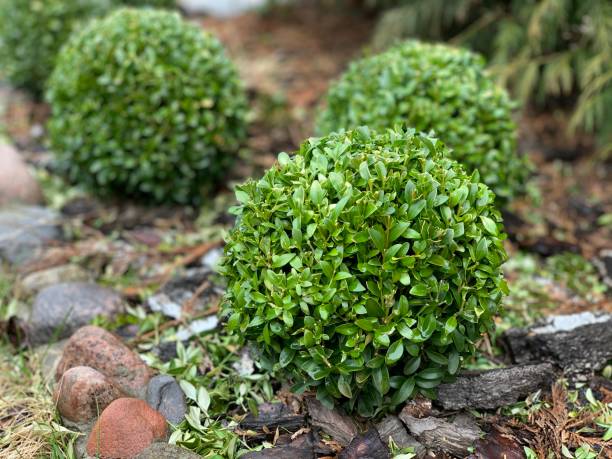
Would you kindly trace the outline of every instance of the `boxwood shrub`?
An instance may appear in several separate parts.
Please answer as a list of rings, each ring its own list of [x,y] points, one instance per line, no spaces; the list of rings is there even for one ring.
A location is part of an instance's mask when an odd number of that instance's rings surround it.
[[[437,139],[407,129],[373,135],[366,127],[304,142],[295,158],[281,153],[278,164],[257,181],[252,180],[237,188],[237,224],[228,237],[222,271],[229,283],[223,306],[229,330],[256,344],[261,353],[261,361],[271,370],[283,370],[293,377],[296,390],[315,389],[319,399],[330,406],[336,400],[365,417],[395,407],[418,392],[433,396],[432,389],[458,371],[464,357],[469,356],[482,333],[493,326],[493,317],[507,288],[499,266],[506,260],[500,214],[493,205],[494,195],[474,174],[470,177],[458,163],[446,157],[448,149]]]
[[[74,30],[81,26],[90,18],[108,12],[112,6],[110,0],[0,0],[0,73],[7,78],[17,87],[26,89],[38,97],[42,96],[44,85],[53,68],[57,52]]]
[[[156,201],[197,202],[225,172],[245,134],[246,97],[235,68],[226,56],[221,44],[215,37],[196,26],[183,21],[177,13],[152,9],[138,10],[126,8],[117,10],[106,18],[94,21],[70,40],[59,55],[57,65],[50,79],[47,97],[52,109],[49,131],[52,146],[61,166],[67,171],[72,179],[80,181],[99,193],[123,193]]]
[[[516,153],[516,126],[512,118],[513,103],[505,90],[497,86],[485,73],[485,63],[482,57],[469,51],[440,44],[427,44],[412,40],[401,43],[385,52],[352,63],[349,68],[329,90],[326,100],[327,105],[317,119],[317,131],[321,134],[344,128],[348,129],[363,125],[376,129],[383,129],[401,124],[423,131],[433,130],[452,150],[453,157],[471,170],[479,170],[483,182],[493,189],[502,203],[521,192],[529,170],[524,159]]]

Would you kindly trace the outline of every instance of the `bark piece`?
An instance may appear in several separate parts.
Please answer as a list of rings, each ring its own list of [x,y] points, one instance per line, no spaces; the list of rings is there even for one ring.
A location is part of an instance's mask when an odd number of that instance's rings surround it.
[[[451,421],[439,418],[429,417],[419,419],[403,412],[398,416],[406,426],[409,432],[413,434],[427,449],[437,451],[442,451],[451,455],[462,458],[467,456],[470,453],[469,448],[484,434],[471,416],[465,414],[461,414],[457,416]]]
[[[347,446],[353,439],[357,435],[359,430],[357,424],[349,417],[338,409],[331,410],[322,405],[322,403],[313,398],[308,398],[306,402],[312,425],[318,427],[343,446]]]
[[[504,339],[516,363],[538,362],[549,361],[563,369],[566,375],[571,376],[589,375],[605,366],[606,362],[612,358],[612,315],[602,313],[584,312],[576,314],[552,316],[528,328],[516,329],[510,329],[504,333]]]
[[[513,403],[542,388],[548,388],[553,381],[555,376],[554,367],[549,363],[523,365],[463,374],[459,376],[455,382],[439,386],[437,403],[447,410],[458,410],[466,408],[481,409],[493,409]]]
[[[262,431],[266,429],[273,432],[278,428],[282,431],[295,432],[305,425],[305,416],[293,413],[293,411],[285,405],[281,403],[263,403],[258,408],[258,415],[254,416],[251,412],[240,424],[241,429],[246,430],[254,430],[258,432]]]
[[[377,424],[376,428],[383,444],[388,445],[389,438],[393,439],[396,445],[402,448],[412,448],[417,458],[421,458],[425,457],[426,451],[425,447],[409,434],[400,420],[397,416],[389,415]]]
[[[382,442],[377,430],[375,428],[371,428],[365,433],[354,437],[350,444],[338,455],[339,459],[381,459],[390,457],[390,452],[386,445]]]
[[[488,459],[492,458],[513,459],[524,459],[525,454],[522,446],[516,437],[509,429],[498,426],[493,426],[493,430],[487,434],[485,438],[480,439],[476,441],[474,453],[467,458],[470,459]]]

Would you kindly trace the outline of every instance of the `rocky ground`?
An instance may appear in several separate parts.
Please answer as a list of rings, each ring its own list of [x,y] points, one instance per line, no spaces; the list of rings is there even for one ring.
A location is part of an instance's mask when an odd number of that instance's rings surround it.
[[[525,115],[521,146],[538,165],[530,194],[506,214],[511,259],[506,268],[511,291],[495,332],[484,338],[478,354],[455,382],[440,386],[438,400],[413,399],[398,413],[370,423],[324,407],[309,394],[297,397],[289,392],[287,382],[261,371],[251,350],[225,334],[216,314],[224,286],[214,269],[222,253],[223,234],[233,223],[226,210],[234,198],[226,188],[201,209],[147,208],[123,201],[101,203],[53,175],[52,158],[42,142],[45,106],[30,103],[24,96],[3,86],[0,91],[6,134],[0,143],[0,340],[0,458],[36,457],[185,458],[195,457],[300,458],[466,457],[479,458],[612,457],[612,299],[611,187],[608,166],[589,153],[588,141],[568,143],[543,135],[551,129],[547,115]],[[254,108],[249,144],[233,176],[236,182],[272,164],[277,151],[290,150],[309,134],[313,113],[329,81],[368,41],[372,19],[340,11],[321,17],[312,9],[292,11],[282,8],[264,15],[249,13],[229,20],[205,19],[202,25],[220,34],[246,78]]]

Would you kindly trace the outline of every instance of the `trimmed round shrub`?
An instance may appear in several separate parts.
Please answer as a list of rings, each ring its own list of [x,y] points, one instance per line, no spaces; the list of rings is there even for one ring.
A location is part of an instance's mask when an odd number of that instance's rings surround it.
[[[177,13],[150,9],[120,9],[103,19],[94,21],[70,40],[59,55],[57,65],[50,79],[47,97],[52,109],[49,131],[52,146],[60,164],[74,180],[81,182],[100,193],[123,193],[156,201],[198,202],[226,172],[245,135],[246,96],[236,70],[227,57],[219,41],[196,26],[183,21]]]
[[[485,62],[481,56],[466,50],[439,44],[429,44],[408,40],[380,54],[351,63],[349,68],[330,89],[326,99],[327,105],[317,119],[317,130],[320,134],[366,125],[374,129],[384,129],[402,125],[425,131],[432,131],[452,149],[452,155],[470,171],[478,169],[482,181],[491,187],[502,203],[522,191],[529,171],[524,159],[516,152],[516,126],[512,118],[513,103],[505,90],[497,86],[485,73]]]
[[[38,97],[42,95],[45,82],[52,71],[57,53],[73,31],[81,26],[91,17],[105,14],[112,6],[109,0],[0,0],[0,75],[6,77],[17,87],[26,89]]]
[[[221,268],[229,284],[223,304],[229,330],[256,344],[261,353],[260,361],[271,370],[283,370],[293,377],[296,390],[315,389],[320,400],[330,406],[335,399],[364,416],[371,416],[399,405],[418,391],[433,397],[432,389],[455,374],[481,334],[493,326],[493,319],[506,288],[500,268],[506,257],[500,215],[493,204],[494,194],[473,175],[469,176],[457,162],[446,157],[447,149],[439,140],[408,130],[372,135],[366,127],[305,142],[296,157],[279,156],[279,164],[268,171],[260,181],[251,181],[237,188],[237,224],[229,235]]]

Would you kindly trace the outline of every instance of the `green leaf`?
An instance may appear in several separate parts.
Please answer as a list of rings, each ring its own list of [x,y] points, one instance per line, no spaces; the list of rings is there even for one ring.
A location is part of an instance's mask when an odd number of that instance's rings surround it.
[[[293,260],[296,256],[296,254],[292,253],[286,253],[288,254],[278,255],[273,255],[272,260],[272,267],[274,268],[278,268],[284,266]]]
[[[346,272],[339,272],[334,276],[334,280],[337,281],[348,279],[349,279],[353,276],[350,273]]]
[[[456,316],[451,316],[445,321],[444,331],[446,334],[450,334],[456,329],[457,325],[457,321]]]
[[[344,324],[335,328],[335,332],[345,335],[353,335],[359,331],[357,330],[359,330],[357,326],[353,324]]]
[[[411,288],[409,292],[410,294],[415,296],[422,297],[427,296],[429,293],[429,289],[427,285],[425,284],[416,284]]]
[[[350,375],[340,375],[337,384],[339,392],[344,396],[348,398],[352,398],[353,394],[352,395],[351,380],[352,379]]]
[[[284,368],[288,366],[293,360],[295,356],[295,350],[286,347],[282,349],[282,350],[279,357],[279,363],[282,368]]]
[[[420,367],[421,359],[418,355],[417,357],[410,358],[406,363],[403,370],[403,374],[407,376],[411,375],[416,372],[419,368]]]
[[[406,217],[408,220],[412,220],[416,218],[426,206],[426,200],[419,200],[411,205],[408,210]]]
[[[324,193],[318,180],[314,180],[311,185],[309,194],[310,198],[311,201],[316,205],[320,205],[322,202],[324,197]]]
[[[481,238],[477,245],[475,254],[476,256],[476,260],[480,260],[488,256],[488,247],[489,241],[485,238]]]
[[[356,325],[366,331],[372,331],[374,328],[376,322],[374,322],[370,319],[359,319],[355,321]]]
[[[389,374],[386,366],[383,366],[372,370],[372,378],[373,384],[376,389],[381,395],[385,395],[389,391],[390,387],[389,382]]]
[[[371,176],[369,170],[366,160],[359,165],[359,172],[362,178],[366,180],[369,180]]]
[[[408,228],[409,228],[410,224],[409,222],[403,222],[401,221],[394,224],[389,233],[389,241],[392,242],[399,238],[401,235],[405,233]]]
[[[457,371],[459,367],[460,363],[460,358],[459,354],[456,350],[452,350],[449,355],[448,360],[448,370],[449,374],[454,375]]]
[[[404,402],[410,398],[414,391],[416,382],[414,378],[406,378],[398,390],[394,394],[391,400],[391,405],[396,406]]]
[[[242,190],[238,189],[236,189],[235,194],[238,201],[242,203],[246,203],[249,202],[250,198],[249,194],[246,192]]]
[[[494,236],[498,236],[498,231],[497,226],[494,221],[490,218],[489,217],[481,216],[481,220],[486,231],[490,234]]]
[[[447,357],[438,352],[434,351],[430,349],[426,349],[426,354],[431,361],[440,365],[447,365],[448,361]]]
[[[386,245],[384,236],[382,232],[375,228],[370,228],[369,231],[370,236],[376,247],[380,252],[384,251]]]
[[[388,365],[392,365],[401,359],[404,351],[403,344],[402,340],[400,339],[396,341],[388,348],[386,356],[386,362]]]

